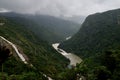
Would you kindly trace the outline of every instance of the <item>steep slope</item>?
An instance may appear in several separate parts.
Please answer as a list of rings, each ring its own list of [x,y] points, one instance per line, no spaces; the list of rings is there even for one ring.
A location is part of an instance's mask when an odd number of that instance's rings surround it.
[[[49,43],[53,43],[58,42],[65,40],[65,38],[72,35],[76,33],[80,27],[80,24],[74,23],[74,22],[61,19],[51,16],[45,15],[25,15],[14,13],[3,13],[5,14],[0,14],[2,16],[6,16],[19,22],[23,25],[28,25],[28,24],[25,24],[29,21],[29,27],[25,26],[30,29],[32,30],[30,31],[33,31],[38,37],[43,39],[49,42]]]
[[[120,36],[119,38],[120,30],[120,9],[116,9],[118,10],[113,10],[101,13],[98,13],[88,16],[85,21],[82,25],[82,26],[78,33],[74,35],[71,39],[62,43],[59,47],[62,48],[67,51],[70,52],[76,53],[78,55],[82,57],[87,57],[92,56],[98,54],[103,51],[105,50],[114,49],[120,49]]]
[[[42,73],[46,74],[54,78],[55,77],[57,77],[57,74],[62,71],[63,71],[66,66],[68,62],[68,60],[64,57],[55,51],[52,47],[53,46],[46,44],[48,43],[44,41],[39,38],[38,38],[30,31],[22,25],[20,23],[8,18],[9,17],[0,17],[0,23],[5,23],[2,25],[0,25],[0,36],[2,36],[6,38],[8,40],[15,44],[19,50],[21,52],[27,56],[28,58],[28,62],[32,64],[35,67],[31,67],[29,66],[24,64],[16,54],[14,51],[10,51],[13,52],[13,56],[12,56],[3,64],[4,70],[4,76],[10,80],[14,79],[21,80],[40,80],[44,80],[44,76],[43,78]],[[0,70],[0,75],[1,77],[3,73],[1,73],[2,71]],[[2,68],[1,65],[0,67]]]
[[[69,21],[58,18],[52,16],[42,15],[37,15],[33,17],[29,17],[33,19],[31,20],[33,20],[40,26],[44,27],[46,31],[45,30],[42,37],[49,42],[54,42],[52,43],[59,42],[65,40],[66,37],[71,36],[77,32],[80,27],[80,25],[71,21]],[[38,32],[37,32],[39,36],[40,30],[41,28],[38,27],[37,30],[38,28]],[[47,32],[51,33],[52,34],[47,34]]]

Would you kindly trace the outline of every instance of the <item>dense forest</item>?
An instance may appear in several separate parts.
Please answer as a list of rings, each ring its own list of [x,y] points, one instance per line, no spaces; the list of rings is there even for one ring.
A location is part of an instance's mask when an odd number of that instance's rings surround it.
[[[9,13],[6,15],[1,14],[0,20],[1,19],[3,19],[4,23],[5,24],[0,24],[0,36],[4,37],[15,44],[21,52],[28,57],[28,62],[32,64],[34,66],[27,65],[23,63],[12,49],[10,47],[10,51],[12,50],[13,55],[5,55],[8,57],[0,67],[0,77],[7,80],[28,80],[26,79],[33,80],[47,80],[47,78],[43,75],[45,74],[50,77],[56,80],[78,80],[81,78],[84,80],[120,80],[120,44],[120,36],[119,38],[120,30],[120,9],[115,9],[117,10],[112,10],[101,13],[92,14],[87,17],[79,30],[75,35],[72,34],[76,33],[74,32],[68,35],[73,35],[74,36],[70,39],[65,41],[63,41],[67,35],[62,36],[63,39],[55,37],[49,30],[51,31],[56,28],[54,28],[51,26],[49,26],[49,21],[48,19],[48,22],[46,21],[45,16],[41,16],[45,18],[42,18],[39,16],[30,17],[29,15],[25,17],[26,16],[21,16],[17,14],[13,14]],[[67,59],[52,48],[52,47],[49,43],[57,42],[62,41],[62,42],[59,47],[59,48],[63,49],[68,52],[73,53],[77,55],[83,59],[83,61],[75,66],[71,66],[71,68],[68,68],[69,60]],[[0,50],[3,54],[5,50],[6,51],[5,47],[1,45]],[[50,40],[51,36],[45,36],[49,34],[53,36],[52,37],[56,38],[56,41]],[[56,29],[56,31],[59,30],[58,35],[62,30],[59,29],[61,24],[59,24],[59,28]],[[71,31],[71,27],[67,32]],[[53,31],[54,35],[55,34],[57,33]],[[52,21],[53,23],[55,19],[53,19]],[[45,24],[45,20],[47,24],[46,26]],[[65,21],[59,21],[63,23]],[[48,26],[51,27],[48,30]],[[1,53],[0,56],[4,56]],[[41,27],[39,26],[44,26],[45,27]],[[49,15],[49,19],[51,18]],[[47,37],[45,40],[45,37]],[[46,39],[48,38],[48,41]],[[41,23],[38,22],[40,21]],[[54,26],[56,25],[55,23]],[[44,36],[42,35],[45,34]],[[4,45],[7,46],[9,45]]]
[[[81,28],[72,38],[68,40],[63,42],[59,47],[62,48],[67,51],[70,52],[74,53],[81,57],[83,60],[83,62],[82,63],[77,65],[76,68],[72,69],[71,72],[73,73],[71,78],[68,80],[72,79],[72,80],[76,79],[76,75],[77,73],[81,76],[85,77],[88,80],[118,80],[120,79],[119,75],[120,76],[120,39],[119,35],[120,33],[120,9],[115,9],[117,10],[111,10],[106,12],[93,14],[94,15],[89,15],[86,19],[84,23],[83,23]]]
[[[29,29],[39,38],[50,43],[50,44],[53,43],[60,42],[66,39],[66,37],[72,36],[74,34],[79,30],[80,26],[80,24],[74,23],[74,22],[62,19],[51,16],[45,15],[28,15],[11,12],[7,13],[0,13],[0,15],[8,18],[11,20],[19,22],[19,24],[20,24],[27,28],[28,29]]]
[[[120,78],[120,50],[108,50],[110,51],[106,51],[102,53],[99,55],[92,57],[90,57],[83,60],[85,61],[81,62],[83,63],[77,64],[77,66],[71,69],[68,69],[64,72],[61,80],[79,80],[81,78],[84,80],[119,80]]]
[[[67,41],[63,42],[59,47],[60,47],[69,52],[75,53],[76,54],[83,58],[98,54],[103,51],[105,50],[114,49],[120,49],[120,36],[119,38],[120,30],[120,15],[119,17],[120,13],[120,9],[116,9],[118,10],[113,10],[101,13],[98,13],[91,15],[88,16],[80,29],[72,38]]]
[[[37,37],[34,33],[27,29],[23,25],[19,24],[19,22],[12,20],[6,17],[0,17],[0,19],[3,19],[1,23],[4,23],[4,25],[1,25],[0,28],[0,35],[7,39],[8,40],[12,42],[18,47],[19,51],[23,53],[27,56],[28,60],[28,62],[32,64],[34,66],[32,67],[23,63],[16,54],[13,49],[10,49],[13,54],[13,55],[8,58],[0,67],[0,77],[8,80],[14,80],[12,79],[19,80],[27,80],[25,79],[34,80],[43,80],[48,79],[44,77],[43,74],[45,74],[53,78],[57,78],[59,73],[64,71],[64,70],[69,62],[65,57],[58,53],[53,49],[51,45],[48,44],[48,42],[46,42]],[[6,47],[9,45],[5,44],[3,47],[6,46]],[[0,50],[2,50],[2,48],[1,48]],[[2,45],[0,46],[2,47]],[[2,56],[2,53],[1,54]]]

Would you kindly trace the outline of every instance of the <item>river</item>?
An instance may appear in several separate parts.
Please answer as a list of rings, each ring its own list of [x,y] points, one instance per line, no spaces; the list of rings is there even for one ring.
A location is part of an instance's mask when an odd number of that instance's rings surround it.
[[[22,61],[26,64],[28,64],[28,63],[24,57],[19,51],[15,45],[16,44],[14,44],[8,40],[1,36],[0,37],[0,38],[10,44],[13,48]]]
[[[70,64],[69,65],[77,66],[76,65],[77,63],[81,63],[82,61],[82,59],[76,55],[71,53],[68,53],[62,49],[61,49],[57,47],[61,44],[59,43],[54,43],[56,44],[52,44],[53,48],[59,52],[61,54],[70,60]],[[24,56],[20,53],[19,52],[16,46],[11,42],[4,38],[5,37],[0,36],[0,38],[6,41],[7,42],[13,47],[20,58],[25,64],[29,64],[28,63],[25,59]],[[49,77],[44,74],[43,75],[49,79],[47,80],[51,80],[53,79]],[[71,38],[70,36],[67,40]]]
[[[57,47],[61,44],[59,43],[56,43],[52,44],[52,45],[55,50],[57,50],[57,52],[58,52],[70,60],[70,64],[68,65],[76,66],[77,63],[81,63],[82,61],[82,59],[76,55],[72,53],[68,53],[62,49],[61,49]]]
[[[22,61],[26,64],[28,64],[28,63],[25,58],[19,51],[17,47],[14,45],[16,44],[14,44],[8,40],[1,36],[0,35],[0,39],[4,40],[5,41],[11,45],[15,51]],[[43,75],[43,76],[48,78],[48,80],[54,80],[48,76],[44,74]],[[29,65],[33,67],[33,65],[31,64]]]

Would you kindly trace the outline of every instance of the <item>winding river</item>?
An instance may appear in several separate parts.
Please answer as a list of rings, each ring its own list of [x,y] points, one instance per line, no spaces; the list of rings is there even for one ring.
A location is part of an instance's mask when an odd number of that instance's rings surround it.
[[[14,45],[16,44],[14,44],[8,40],[1,36],[0,35],[0,39],[4,40],[5,41],[11,45],[17,54],[24,63],[24,64],[28,64],[28,63],[25,58],[19,51],[17,47]],[[52,80],[53,79],[48,76],[44,74],[43,75],[43,76],[48,78],[48,80]],[[33,65],[31,64],[29,65],[33,67]]]
[[[56,43],[52,44],[52,45],[55,50],[57,50],[57,52],[58,52],[70,60],[70,65],[76,66],[77,63],[81,63],[82,61],[82,59],[76,55],[72,53],[68,53],[62,49],[61,49],[57,47],[61,44],[59,43]]]
[[[26,64],[28,64],[28,63],[25,58],[19,51],[15,45],[16,44],[14,44],[3,37],[1,35],[0,38],[1,39],[5,41],[11,45],[15,51],[22,61]]]
[[[68,53],[62,49],[61,49],[57,47],[61,44],[59,43],[54,43],[56,44],[52,44],[53,48],[61,54],[70,60],[70,64],[68,65],[70,65],[76,66],[77,63],[81,63],[82,61],[82,59],[76,55],[71,53]],[[20,53],[19,52],[16,46],[11,42],[4,38],[5,37],[0,36],[0,38],[7,42],[8,43],[13,47],[17,54],[20,58],[25,64],[29,64],[28,63],[25,59],[24,56]],[[49,77],[44,74],[43,75],[49,79],[47,80],[51,80],[53,79]],[[67,40],[71,38],[71,37],[67,38],[65,39]]]

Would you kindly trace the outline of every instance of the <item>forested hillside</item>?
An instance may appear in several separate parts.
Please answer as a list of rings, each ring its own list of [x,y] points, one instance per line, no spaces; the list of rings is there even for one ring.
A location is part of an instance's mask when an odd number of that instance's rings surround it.
[[[58,53],[53,49],[51,45],[50,45],[46,42],[42,40],[36,36],[31,31],[26,28],[25,29],[25,25],[20,25],[22,24],[18,22],[11,19],[7,17],[0,17],[1,20],[0,23],[5,23],[2,25],[0,25],[0,36],[6,37],[5,38],[13,43],[18,47],[19,51],[24,53],[27,57],[28,58],[28,62],[32,64],[33,66],[34,67],[29,67],[31,66],[24,64],[15,54],[17,53],[13,52],[14,55],[13,55],[4,62],[6,63],[3,63],[3,66],[0,66],[0,76],[4,77],[4,79],[13,80],[13,79],[18,80],[44,80],[43,73],[53,78],[57,78],[58,74],[64,70],[67,65],[69,61],[64,57]],[[3,74],[2,72],[3,69]]]
[[[74,34],[79,30],[80,26],[80,24],[74,23],[75,22],[65,20],[51,16],[45,15],[25,15],[12,12],[8,13],[4,13],[2,15],[2,13],[0,14],[1,16],[5,16],[11,19],[20,23],[32,31],[40,38],[47,41],[47,42],[51,43],[60,42],[66,39],[66,37],[72,36]]]
[[[120,49],[120,36],[119,38],[120,30],[120,9],[116,9],[118,10],[113,10],[101,13],[98,13],[91,15],[88,16],[85,21],[82,25],[81,29],[69,40],[62,43],[60,46],[62,48],[69,52],[72,52],[80,56],[81,57],[87,57],[98,54],[103,51],[105,50],[112,49]]]
[[[119,38],[120,32],[120,9],[116,9],[118,10],[113,10],[101,13],[98,13],[88,16],[85,21],[82,25],[82,27],[77,34],[76,34],[70,39],[62,43],[59,47],[65,49],[66,51],[74,53],[83,58],[83,62],[80,64],[79,64],[73,69],[67,71],[65,75],[69,77],[69,79],[76,79],[76,74],[78,74],[78,78],[82,78],[86,80],[119,80],[120,78],[120,36]],[[70,76],[66,74],[72,73],[71,76]]]

